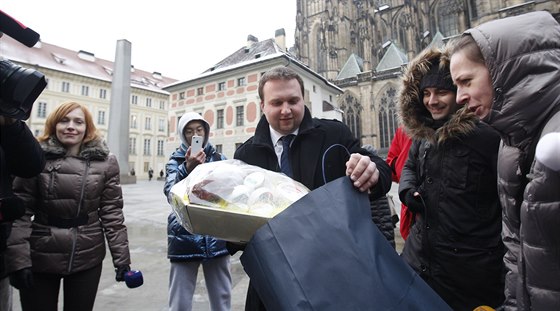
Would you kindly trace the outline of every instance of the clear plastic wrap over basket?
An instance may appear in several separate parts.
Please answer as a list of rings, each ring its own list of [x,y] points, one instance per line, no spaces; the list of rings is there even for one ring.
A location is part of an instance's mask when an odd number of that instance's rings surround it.
[[[247,240],[258,227],[310,192],[310,190],[302,184],[281,173],[271,171],[233,159],[199,164],[186,178],[173,186],[170,195],[173,209],[184,227],[191,233],[212,235],[229,241]]]

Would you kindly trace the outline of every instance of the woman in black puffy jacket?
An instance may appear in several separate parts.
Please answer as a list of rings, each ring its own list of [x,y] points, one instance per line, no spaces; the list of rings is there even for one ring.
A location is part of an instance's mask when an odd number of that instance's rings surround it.
[[[427,49],[411,61],[403,78],[403,85],[399,102],[399,113],[407,132],[413,141],[401,177],[398,196],[415,215],[415,222],[405,243],[402,256],[409,264],[454,310],[472,310],[479,305],[487,305],[495,308],[503,303],[504,267],[502,260],[504,248],[501,238],[501,207],[498,199],[496,183],[497,169],[497,153],[500,141],[498,133],[482,122],[471,112],[456,104],[456,89],[449,74],[449,61],[446,52],[435,49]]]

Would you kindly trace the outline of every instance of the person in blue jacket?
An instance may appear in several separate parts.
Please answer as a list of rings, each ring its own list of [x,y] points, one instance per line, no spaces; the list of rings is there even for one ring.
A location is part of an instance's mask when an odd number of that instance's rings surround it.
[[[193,234],[189,233],[180,223],[174,212],[171,212],[168,218],[168,257],[171,263],[169,283],[169,310],[191,310],[199,266],[202,264],[211,307],[212,310],[230,310],[231,304],[231,293],[230,256],[226,248],[226,242],[213,237]],[[178,126],[177,133],[183,144],[173,152],[166,166],[166,181],[164,187],[164,195],[169,199],[169,193],[173,185],[187,177],[189,173],[193,171],[197,165],[207,162],[218,161],[227,159],[221,154],[208,142],[210,126],[197,112],[187,112],[180,119]],[[203,136],[203,148],[196,154],[191,154],[191,140],[194,135]]]

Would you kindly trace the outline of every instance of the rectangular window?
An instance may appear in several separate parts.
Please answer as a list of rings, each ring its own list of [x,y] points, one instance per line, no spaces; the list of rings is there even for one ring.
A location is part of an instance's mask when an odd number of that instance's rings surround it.
[[[218,109],[217,112],[217,121],[216,125],[218,129],[220,129],[224,128],[224,110],[222,109]]]
[[[46,102],[38,102],[37,109],[37,117],[42,118],[46,118],[47,104]]]
[[[81,91],[81,95],[84,96],[88,96],[89,94],[89,86],[87,86],[83,85]]]
[[[151,155],[151,139],[144,139],[144,155],[148,155],[147,156]]]
[[[244,124],[244,107],[242,106],[237,106],[236,109],[236,126],[243,126]]]
[[[131,98],[131,104],[137,105],[138,103],[138,96],[136,95],[132,95]]]
[[[217,153],[222,153],[223,146],[221,145],[223,144],[216,144],[215,147]]]
[[[130,128],[132,129],[136,129],[137,127],[137,116],[135,115],[131,115],[130,124]]]
[[[159,156],[163,156],[164,154],[164,140],[158,140],[157,145],[157,155]]]
[[[159,105],[159,109],[164,110],[165,110],[165,101],[163,100],[161,100]]]
[[[237,85],[240,86],[245,86],[246,84],[246,82],[245,77],[240,77],[242,78],[238,78],[237,81]]]
[[[145,130],[151,130],[151,117],[146,117],[145,120]]]
[[[146,98],[146,107],[152,107],[152,99],[150,98]]]
[[[164,132],[165,130],[165,119],[161,118],[158,121],[158,131],[160,132]]]
[[[144,162],[144,172],[148,172],[149,168],[150,167],[149,162]]]
[[[65,81],[62,82],[62,87],[61,91],[67,93],[69,93],[70,85],[70,83]]]
[[[185,99],[185,92],[180,92],[179,95],[179,99]]]
[[[98,124],[100,125],[104,125],[105,123],[105,111],[99,111],[98,114]]]
[[[224,91],[226,88],[226,84],[225,82],[221,82],[219,83],[218,84],[218,91]]]
[[[200,96],[204,94],[203,87],[199,87],[198,89],[197,87],[197,96]]]
[[[100,99],[106,99],[107,95],[107,90],[105,89],[100,89],[99,96]]]
[[[132,137],[130,138],[129,139],[129,154],[134,155],[136,155],[136,138]]]

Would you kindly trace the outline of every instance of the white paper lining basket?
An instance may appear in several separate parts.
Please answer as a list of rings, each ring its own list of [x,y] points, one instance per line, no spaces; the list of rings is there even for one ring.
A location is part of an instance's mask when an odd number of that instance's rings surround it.
[[[170,190],[170,201],[174,211],[183,227],[188,231],[194,234],[209,235],[219,239],[234,242],[248,242],[256,231],[269,220],[288,206],[309,192],[305,186],[282,174],[250,165],[238,160],[225,160],[197,165],[188,177],[176,183]],[[200,191],[195,194],[193,189]],[[216,204],[216,197],[220,198]]]
[[[210,207],[194,204],[183,205],[184,212],[179,216],[183,218],[181,221],[187,230],[192,233],[212,236],[222,240],[245,243],[249,241],[257,229],[266,223],[270,218],[252,215],[248,215],[244,213]]]

